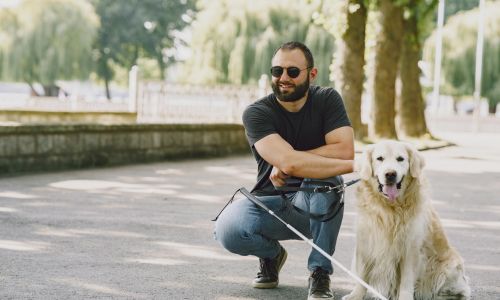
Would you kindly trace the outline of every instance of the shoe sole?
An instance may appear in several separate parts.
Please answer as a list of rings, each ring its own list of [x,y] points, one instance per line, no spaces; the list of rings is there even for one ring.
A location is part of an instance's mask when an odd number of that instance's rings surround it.
[[[279,278],[278,281],[269,283],[257,283],[253,282],[252,285],[254,288],[263,289],[270,289],[275,288],[277,287],[279,283]],[[284,256],[278,268],[278,272],[280,272],[287,258],[287,254],[286,249],[284,255]]]
[[[308,296],[307,300],[316,300],[320,299],[325,300],[334,300],[335,298],[334,296],[330,297],[318,298],[319,297]]]

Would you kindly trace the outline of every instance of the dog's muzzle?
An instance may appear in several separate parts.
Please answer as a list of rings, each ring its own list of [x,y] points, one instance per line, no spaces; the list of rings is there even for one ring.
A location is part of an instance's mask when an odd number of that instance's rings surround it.
[[[386,174],[386,184],[383,184],[377,179],[379,185],[378,188],[380,193],[381,193],[388,199],[392,202],[394,202],[397,197],[399,196],[399,192],[402,186],[402,183],[404,179],[404,175],[401,180],[401,181],[396,183],[397,174],[391,172],[389,176],[388,175],[389,173]]]

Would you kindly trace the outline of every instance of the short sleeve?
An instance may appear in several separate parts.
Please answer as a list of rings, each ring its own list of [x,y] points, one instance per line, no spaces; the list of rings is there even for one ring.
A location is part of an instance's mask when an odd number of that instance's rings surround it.
[[[273,122],[273,118],[270,112],[265,109],[264,107],[260,107],[254,104],[246,108],[243,114],[243,123],[245,130],[250,146],[252,146],[258,141],[266,136],[277,132]]]
[[[348,116],[342,99],[340,95],[337,91],[332,88],[328,88],[324,93],[324,105],[325,103],[324,112],[325,112],[324,119],[324,133],[325,135],[335,129],[346,126],[352,126]]]

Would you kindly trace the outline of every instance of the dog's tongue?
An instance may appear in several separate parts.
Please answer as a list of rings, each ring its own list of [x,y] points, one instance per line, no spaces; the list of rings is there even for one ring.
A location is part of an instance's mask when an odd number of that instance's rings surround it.
[[[397,189],[397,185],[393,184],[394,185],[384,185],[383,188],[383,193],[390,199],[388,200],[394,201],[398,195],[399,194],[399,190]]]

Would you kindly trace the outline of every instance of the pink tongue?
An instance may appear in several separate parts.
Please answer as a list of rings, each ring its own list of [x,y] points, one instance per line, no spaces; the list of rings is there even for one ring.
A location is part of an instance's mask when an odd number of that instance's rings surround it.
[[[399,192],[396,185],[395,184],[393,185],[384,185],[382,190],[384,194],[388,196],[388,198],[392,201],[394,201],[397,196],[398,196]]]

